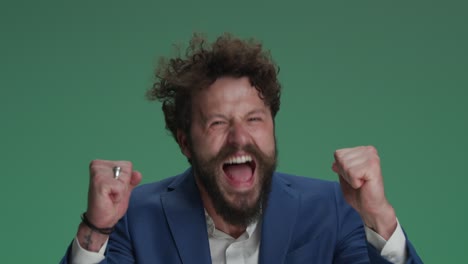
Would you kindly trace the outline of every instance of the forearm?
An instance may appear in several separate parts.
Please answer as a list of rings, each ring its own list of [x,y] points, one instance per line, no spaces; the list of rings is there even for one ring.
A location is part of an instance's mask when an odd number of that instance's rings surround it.
[[[397,220],[395,212],[392,206],[389,204],[385,208],[381,208],[378,212],[374,212],[371,214],[361,214],[361,217],[366,226],[371,229],[377,233],[386,240],[390,238],[395,231],[397,227]]]
[[[77,238],[80,245],[83,249],[94,252],[98,252],[104,244],[108,239],[110,235],[107,235],[101,234],[95,231],[94,231],[83,223],[82,222],[79,226],[77,233]]]

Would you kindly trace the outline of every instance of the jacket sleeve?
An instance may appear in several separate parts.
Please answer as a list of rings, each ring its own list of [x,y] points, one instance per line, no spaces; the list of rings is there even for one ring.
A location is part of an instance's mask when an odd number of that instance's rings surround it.
[[[359,215],[345,200],[340,189],[339,184],[335,184],[336,207],[338,220],[338,241],[335,250],[333,263],[337,264],[352,263],[361,263],[384,264],[392,263],[381,256],[380,252],[368,242],[367,242],[362,221]],[[412,244],[410,242],[405,233],[406,240],[407,260],[406,264],[416,264],[423,263]]]
[[[100,262],[102,264],[121,263],[126,264],[131,263],[135,263],[135,260],[133,256],[133,250],[129,236],[127,225],[126,214],[117,224],[114,231],[110,236],[108,244],[105,253],[105,259]],[[69,246],[65,255],[61,260],[60,264],[69,264],[73,263],[72,258],[72,247],[73,241]]]

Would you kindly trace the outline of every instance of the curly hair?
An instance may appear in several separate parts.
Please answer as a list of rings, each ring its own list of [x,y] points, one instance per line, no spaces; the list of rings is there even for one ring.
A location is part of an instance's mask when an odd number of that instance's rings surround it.
[[[207,88],[219,78],[224,76],[235,77],[248,77],[251,84],[258,91],[261,98],[270,109],[273,119],[279,110],[280,105],[281,85],[277,77],[280,68],[273,62],[269,51],[262,50],[262,44],[253,39],[243,40],[226,33],[219,37],[211,44],[207,43],[206,39],[198,34],[194,34],[184,55],[169,59],[162,58],[155,72],[156,80],[147,94],[148,99],[162,101],[162,108],[165,117],[166,127],[177,141],[177,130],[181,129],[186,134],[190,133],[191,119],[192,95],[201,89]]]

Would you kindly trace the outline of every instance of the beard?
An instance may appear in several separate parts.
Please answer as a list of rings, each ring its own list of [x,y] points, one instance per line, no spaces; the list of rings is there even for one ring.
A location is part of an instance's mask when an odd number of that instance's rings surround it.
[[[262,152],[259,148],[252,144],[241,147],[229,145],[225,146],[214,156],[210,158],[203,158],[191,147],[192,158],[191,162],[196,176],[208,195],[217,214],[222,217],[224,221],[232,225],[237,226],[245,227],[255,222],[260,218],[262,211],[266,206],[271,187],[272,176],[276,168],[277,158],[276,141],[274,152],[269,155]],[[224,177],[223,164],[228,158],[241,150],[242,151],[252,156],[256,162],[255,167],[258,179],[257,186],[254,186],[252,190],[244,192],[232,193],[228,194],[234,197],[233,201],[229,201],[227,197],[228,193],[222,190],[220,180]]]

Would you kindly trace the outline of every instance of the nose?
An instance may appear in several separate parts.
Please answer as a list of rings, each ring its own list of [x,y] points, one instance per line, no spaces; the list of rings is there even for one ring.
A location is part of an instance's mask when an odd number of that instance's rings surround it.
[[[227,142],[231,145],[240,147],[249,144],[251,139],[250,134],[243,124],[241,122],[233,121],[230,126],[229,131]]]

